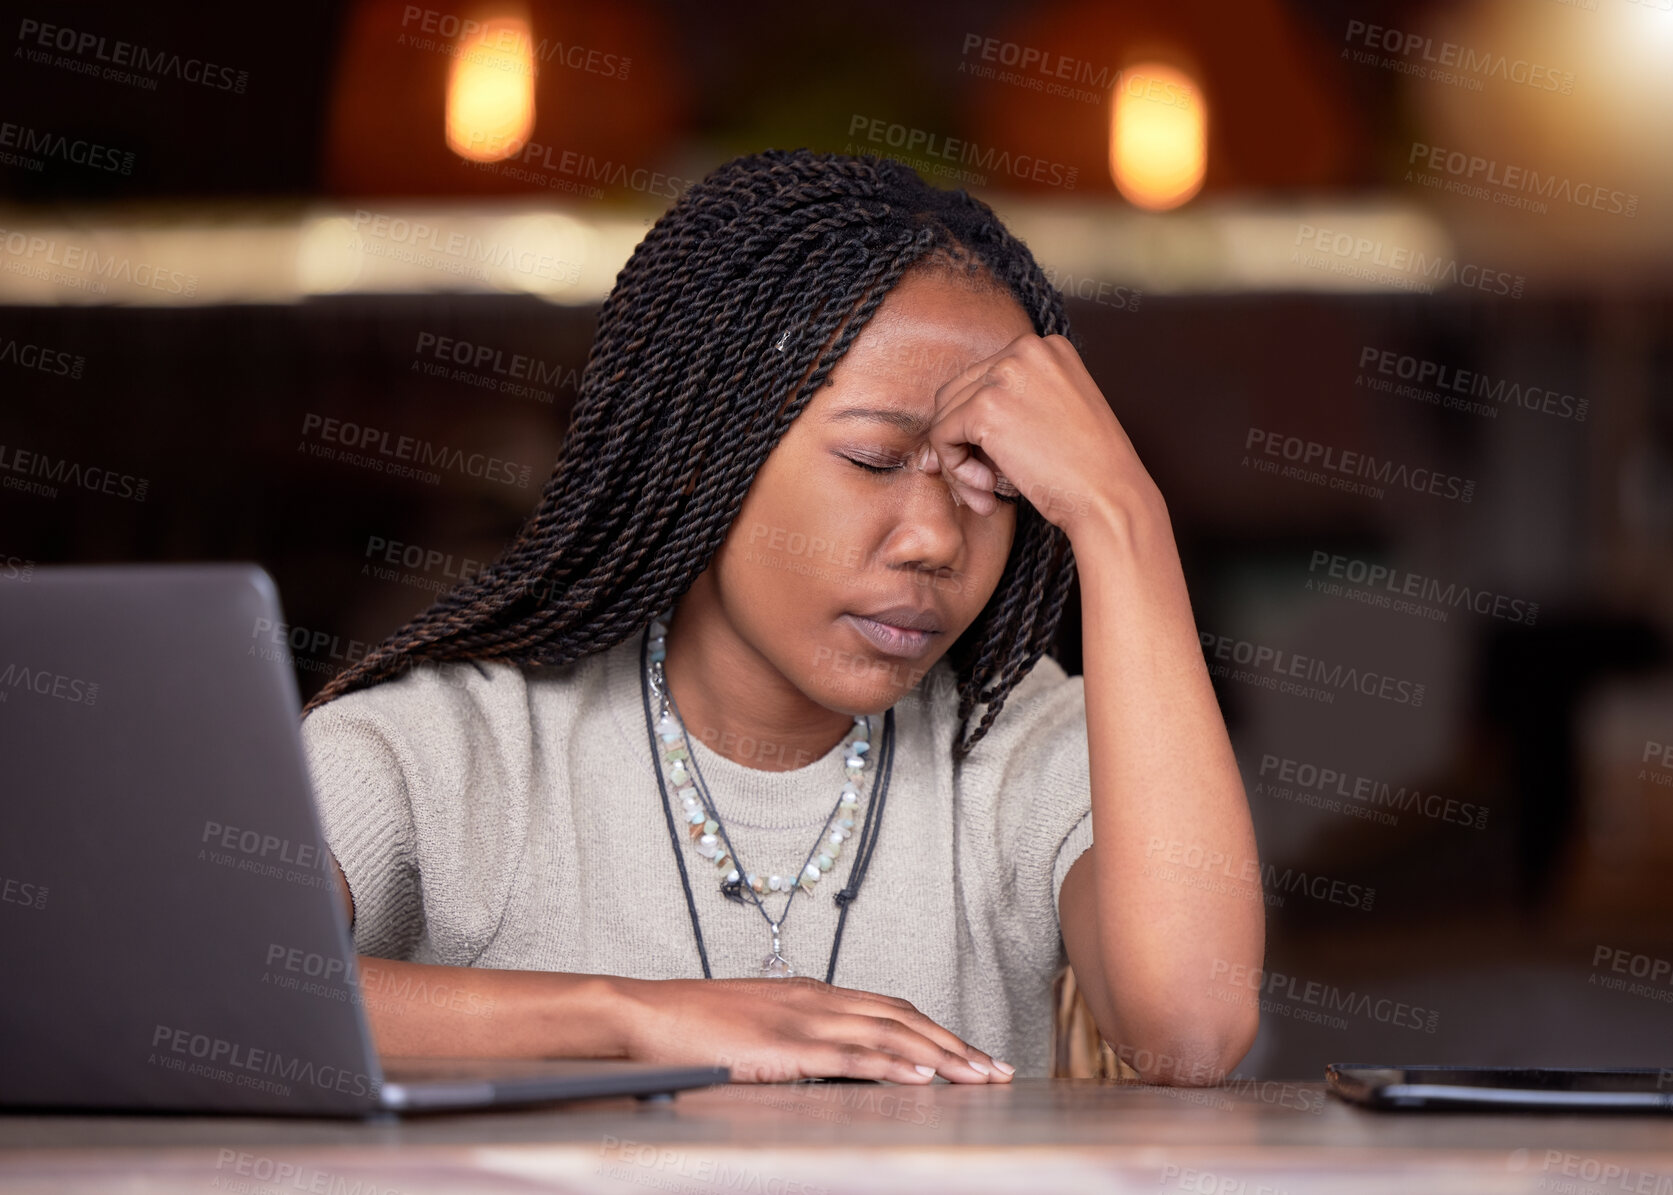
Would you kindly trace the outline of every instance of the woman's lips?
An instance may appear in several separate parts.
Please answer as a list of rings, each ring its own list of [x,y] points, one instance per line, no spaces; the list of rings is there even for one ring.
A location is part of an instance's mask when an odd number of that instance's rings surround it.
[[[844,618],[879,651],[885,654],[905,658],[914,658],[924,654],[936,634],[932,632],[898,627],[853,614],[844,614]]]

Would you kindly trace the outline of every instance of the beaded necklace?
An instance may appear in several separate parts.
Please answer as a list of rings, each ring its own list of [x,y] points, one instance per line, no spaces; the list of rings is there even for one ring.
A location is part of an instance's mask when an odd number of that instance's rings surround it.
[[[667,625],[672,615],[671,608],[649,624],[641,642],[642,696],[654,767],[705,978],[712,978],[668,791],[670,779],[682,805],[680,816],[700,857],[714,865],[723,895],[741,904],[748,895],[767,922],[772,935],[772,951],[761,963],[764,977],[788,977],[799,973],[781,952],[780,928],[798,891],[813,894],[822,877],[833,868],[853,830],[858,798],[857,781],[863,776],[870,749],[870,716],[858,716],[843,741],[849,748],[844,757],[845,781],[837,802],[798,874],[762,876],[744,869],[708,794],[664,673]],[[873,775],[873,798],[867,809],[849,885],[834,897],[841,911],[824,982],[832,983],[846,917],[864,879],[880,827],[894,754],[895,722],[893,707],[886,712],[882,746]],[[767,913],[761,897],[772,890],[789,893],[784,908],[776,920]],[[650,694],[656,690],[659,714],[653,723]]]

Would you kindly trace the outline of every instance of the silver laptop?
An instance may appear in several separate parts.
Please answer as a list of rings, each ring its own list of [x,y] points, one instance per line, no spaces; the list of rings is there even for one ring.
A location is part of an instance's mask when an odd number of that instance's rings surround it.
[[[725,1066],[663,1066],[618,1060],[382,1060],[375,1054],[360,999],[352,940],[314,804],[299,732],[300,706],[275,585],[257,565],[50,566],[0,579],[0,976],[0,1106],[347,1116],[628,1095],[651,1099],[730,1080]]]

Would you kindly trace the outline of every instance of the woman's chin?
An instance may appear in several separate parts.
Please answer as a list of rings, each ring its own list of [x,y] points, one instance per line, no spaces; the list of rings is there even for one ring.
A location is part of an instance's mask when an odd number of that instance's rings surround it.
[[[804,689],[810,698],[826,708],[852,716],[869,715],[879,717],[917,688],[911,681],[897,683],[886,679],[871,678],[822,676],[815,679],[818,686]]]

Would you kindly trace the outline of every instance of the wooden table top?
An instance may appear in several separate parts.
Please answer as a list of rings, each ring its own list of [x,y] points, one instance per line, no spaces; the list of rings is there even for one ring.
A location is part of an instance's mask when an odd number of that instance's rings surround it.
[[[0,1193],[74,1192],[400,1195],[658,1191],[771,1195],[891,1195],[895,1192],[1185,1191],[1221,1195],[1296,1195],[1430,1191],[1541,1192],[1550,1195],[1673,1194],[1673,1117],[1392,1113],[1364,1112],[1336,1101],[1318,1084],[1245,1081],[1231,1088],[1177,1089],[1081,1080],[1039,1080],[999,1085],[934,1084],[927,1087],[863,1084],[735,1085],[690,1091],[661,1104],[624,1098],[375,1122],[116,1115],[0,1116]]]

